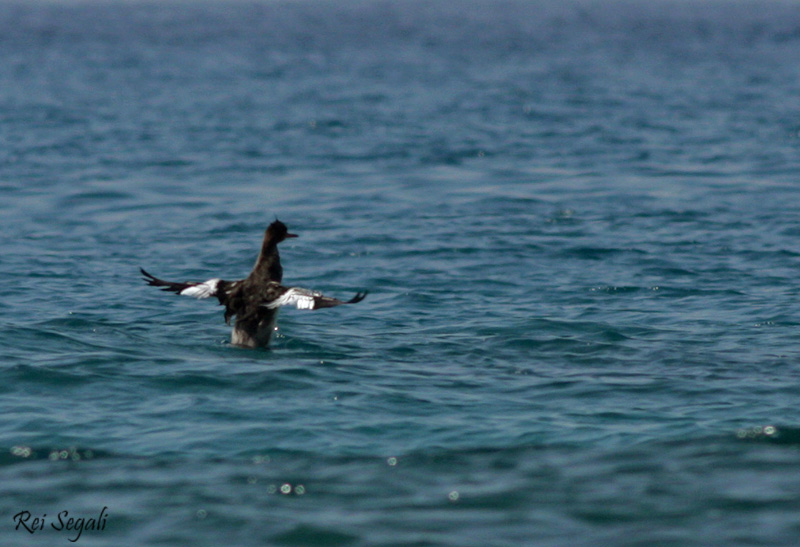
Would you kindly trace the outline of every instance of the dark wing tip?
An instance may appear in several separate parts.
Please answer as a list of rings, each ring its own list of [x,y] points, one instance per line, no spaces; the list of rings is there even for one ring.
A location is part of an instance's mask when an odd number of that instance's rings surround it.
[[[369,291],[364,291],[362,292],[357,292],[357,293],[353,298],[346,302],[344,302],[348,304],[357,303],[361,301],[367,296],[368,292]]]
[[[177,283],[165,281],[154,276],[146,271],[142,268],[139,269],[143,276],[143,280],[147,282],[148,285],[158,287],[164,291],[174,292],[179,294],[181,291],[188,287],[196,285],[196,283]]]
[[[141,273],[144,277],[143,278],[149,285],[153,285],[155,283],[156,279],[156,278],[140,267],[140,271]]]

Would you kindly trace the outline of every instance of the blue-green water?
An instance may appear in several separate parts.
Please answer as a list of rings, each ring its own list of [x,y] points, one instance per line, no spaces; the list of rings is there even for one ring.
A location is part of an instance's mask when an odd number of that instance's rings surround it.
[[[79,545],[416,545],[421,546],[794,545],[800,534],[800,46],[800,13],[795,2],[452,2],[407,2],[0,3],[0,410],[0,544],[68,545],[76,532],[52,529],[60,511],[89,519],[108,507],[104,530],[84,530]],[[158,292],[140,281],[139,266],[168,279],[239,278],[249,273],[265,226],[277,216],[301,237],[281,245],[286,282],[344,297],[368,288],[364,303],[316,312],[283,310],[272,350],[252,351],[231,347],[219,306]],[[25,510],[46,520],[43,531],[15,529],[14,515]]]

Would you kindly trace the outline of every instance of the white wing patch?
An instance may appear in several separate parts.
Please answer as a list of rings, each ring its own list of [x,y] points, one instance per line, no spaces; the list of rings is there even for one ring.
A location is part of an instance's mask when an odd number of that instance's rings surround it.
[[[315,297],[319,297],[323,295],[319,292],[298,288],[290,288],[282,295],[274,301],[264,304],[265,307],[272,309],[287,305],[294,305],[298,309],[302,309],[311,310],[315,309]]]
[[[183,289],[179,294],[181,295],[194,297],[198,299],[203,299],[216,295],[218,286],[220,279],[215,278]]]

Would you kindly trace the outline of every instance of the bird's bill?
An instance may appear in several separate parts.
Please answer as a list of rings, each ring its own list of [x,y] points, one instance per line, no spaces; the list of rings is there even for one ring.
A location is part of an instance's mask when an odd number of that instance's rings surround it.
[[[296,234],[288,233],[284,236],[287,238],[295,238],[299,236]]]

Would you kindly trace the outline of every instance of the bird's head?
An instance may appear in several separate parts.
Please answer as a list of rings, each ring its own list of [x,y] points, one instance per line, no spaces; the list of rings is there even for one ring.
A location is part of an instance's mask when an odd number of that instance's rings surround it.
[[[289,233],[285,224],[276,219],[275,221],[270,224],[266,231],[266,236],[275,243],[279,243],[287,238],[299,237],[295,234]]]

